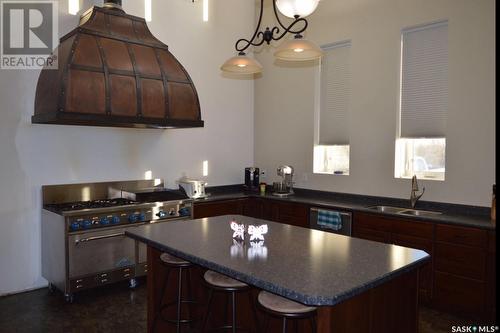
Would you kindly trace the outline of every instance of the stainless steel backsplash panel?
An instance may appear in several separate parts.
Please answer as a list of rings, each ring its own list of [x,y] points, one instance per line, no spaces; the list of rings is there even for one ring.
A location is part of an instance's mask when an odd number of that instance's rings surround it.
[[[43,205],[50,204],[95,200],[108,199],[126,197],[126,192],[132,192],[147,189],[151,189],[152,190],[164,187],[164,181],[161,179],[154,179],[150,180],[117,181],[111,182],[89,183],[58,185],[48,185],[42,186]]]

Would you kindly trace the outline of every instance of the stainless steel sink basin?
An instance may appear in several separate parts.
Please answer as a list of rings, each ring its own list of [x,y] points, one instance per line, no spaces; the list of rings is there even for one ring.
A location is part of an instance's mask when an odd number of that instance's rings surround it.
[[[418,216],[429,216],[442,214],[441,212],[422,210],[408,209],[406,210],[405,210],[398,212],[400,214]]]
[[[400,207],[386,206],[381,205],[377,206],[371,206],[366,208],[374,210],[380,212],[398,214],[406,215],[419,216],[429,216],[442,214],[441,212],[422,210],[415,209],[411,209]]]
[[[399,213],[399,212],[407,210],[407,208],[397,207],[390,206],[386,206],[380,205],[382,206],[372,206],[367,208],[369,209],[376,210],[376,211],[388,213]]]

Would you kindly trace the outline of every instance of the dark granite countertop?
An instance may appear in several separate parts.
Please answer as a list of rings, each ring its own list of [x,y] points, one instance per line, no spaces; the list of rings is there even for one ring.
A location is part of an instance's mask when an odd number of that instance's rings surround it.
[[[236,215],[227,215],[215,217],[153,224],[136,228],[125,232],[127,236],[143,242],[161,251],[167,252],[211,270],[216,271],[257,287],[297,301],[307,305],[320,306],[334,305],[417,267],[427,261],[431,257],[424,251],[348,237],[325,232]],[[248,225],[268,224],[268,232],[263,243],[252,244],[247,233],[245,241],[239,242],[233,240],[230,225],[232,220]]]
[[[409,200],[381,197],[359,195],[331,192],[302,189],[295,189],[295,194],[288,197],[278,197],[271,194],[271,189],[268,189],[265,195],[261,195],[256,192],[244,192],[242,185],[231,185],[229,186],[223,186],[207,188],[208,197],[203,199],[198,199],[193,202],[197,203],[235,199],[241,199],[251,197],[257,197],[288,202],[295,202],[319,207],[332,208],[356,212],[355,211],[395,217],[402,219],[407,219],[465,226],[491,230],[495,230],[495,226],[490,219],[488,207],[481,207],[464,205],[440,203],[425,201],[419,201],[416,208],[425,210],[438,211],[442,213],[438,215],[414,216],[383,212],[379,212],[367,207],[381,205],[409,208]]]

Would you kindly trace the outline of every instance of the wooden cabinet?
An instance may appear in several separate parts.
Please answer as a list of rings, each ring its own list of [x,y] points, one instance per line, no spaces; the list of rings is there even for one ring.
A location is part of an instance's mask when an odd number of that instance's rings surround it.
[[[496,306],[495,292],[496,288],[496,243],[495,232],[471,227],[440,224],[424,221],[418,221],[365,213],[354,213],[353,236],[361,238],[399,245],[423,250],[431,255],[431,262],[421,267],[419,274],[420,300],[424,303],[452,313],[471,318],[495,320]]]
[[[194,205],[194,218],[210,217],[231,214],[237,214],[257,218],[304,227],[309,227],[309,207],[305,204],[285,202],[277,200],[250,197],[252,198],[232,200],[213,201],[205,202],[196,202]]]
[[[389,217],[373,214],[359,213],[355,212],[354,216],[352,236],[359,238],[424,250],[431,255],[431,261],[422,266],[419,271],[419,292],[420,302],[427,305],[431,300],[433,294],[432,271],[433,238],[434,230],[434,224],[427,222],[414,221]]]

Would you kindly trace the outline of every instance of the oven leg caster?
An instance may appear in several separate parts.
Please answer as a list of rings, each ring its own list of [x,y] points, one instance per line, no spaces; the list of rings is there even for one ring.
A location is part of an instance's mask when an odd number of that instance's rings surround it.
[[[49,283],[48,286],[48,290],[49,294],[54,294],[56,288],[55,287],[52,283]]]
[[[130,279],[129,282],[129,288],[131,289],[135,289],[138,285],[138,283],[136,279],[134,278],[132,279]]]
[[[74,294],[70,293],[68,293],[64,295],[65,301],[68,303],[72,304],[74,301]]]

